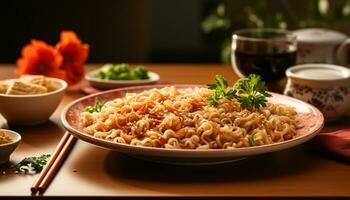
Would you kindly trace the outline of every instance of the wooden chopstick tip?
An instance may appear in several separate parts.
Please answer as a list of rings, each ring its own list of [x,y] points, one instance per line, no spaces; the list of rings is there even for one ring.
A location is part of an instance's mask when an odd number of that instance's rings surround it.
[[[37,188],[33,187],[30,188],[31,194],[32,195],[36,195],[37,191],[38,192]]]
[[[56,174],[61,167],[64,161],[67,157],[68,156],[70,151],[73,147],[77,139],[74,136],[70,135],[66,143],[62,149],[60,153],[51,166],[46,175],[38,187],[39,194],[43,194],[46,190],[54,178]]]
[[[36,196],[36,194],[42,195],[53,179],[55,175],[63,163],[66,158],[69,154],[70,151],[73,147],[77,139],[72,135],[68,132],[66,132],[59,143],[53,155],[50,160],[45,166],[43,170],[41,172],[38,178],[30,189],[31,193],[32,196]]]

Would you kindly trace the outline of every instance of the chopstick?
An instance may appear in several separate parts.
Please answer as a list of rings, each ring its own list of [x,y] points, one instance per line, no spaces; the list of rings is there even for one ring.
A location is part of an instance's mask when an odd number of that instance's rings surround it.
[[[76,138],[73,136],[67,131],[61,139],[54,152],[50,160],[45,166],[41,172],[38,178],[34,183],[30,190],[31,190],[32,194],[36,194],[38,191],[40,194],[44,193],[47,188],[53,179],[55,175],[73,146],[75,144]]]
[[[38,178],[34,183],[32,187],[31,186],[31,191],[34,195],[38,190],[38,188],[40,184],[45,177],[47,173],[58,156],[65,144],[69,137],[70,136],[68,132],[65,132],[65,133],[61,139],[54,152],[51,158],[47,164],[45,165]]]

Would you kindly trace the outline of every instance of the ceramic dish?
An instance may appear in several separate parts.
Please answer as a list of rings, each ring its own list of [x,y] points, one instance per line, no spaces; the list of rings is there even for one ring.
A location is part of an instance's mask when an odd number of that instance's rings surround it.
[[[290,68],[285,72],[288,79],[284,94],[301,100],[309,103],[317,107],[323,114],[326,121],[332,121],[336,120],[350,110],[350,104],[348,103],[350,100],[350,69],[340,66],[328,64],[304,64],[300,65],[297,65]]]
[[[95,70],[90,72],[85,75],[85,78],[89,83],[92,86],[99,89],[104,89],[104,90],[108,89],[112,89],[129,86],[141,85],[150,84],[154,83],[160,79],[159,75],[158,74],[154,72],[150,72],[148,73],[150,77],[149,79],[141,80],[104,80],[96,78],[95,79],[95,74],[96,74],[98,70]]]
[[[6,119],[8,123],[14,124],[31,125],[42,123],[48,120],[51,115],[55,110],[59,104],[67,88],[67,83],[61,79],[53,78],[47,78],[51,81],[57,82],[60,85],[59,88],[51,92],[41,94],[23,95],[14,95],[0,94],[0,114]]]
[[[11,142],[9,143],[4,144],[0,144],[0,164],[2,164],[8,162],[10,156],[14,150],[15,150],[19,143],[21,139],[21,135],[16,132],[10,130],[4,129],[0,129],[1,132],[2,130],[6,134],[11,138]]]
[[[303,29],[300,29],[293,32],[297,37],[298,50],[297,53],[297,64],[310,63],[336,63],[345,66],[349,64],[348,57],[350,40],[346,34],[336,31],[327,29],[319,28],[307,28]]]
[[[312,138],[322,129],[324,121],[322,113],[313,106],[296,99],[282,95],[272,93],[273,97],[268,99],[271,103],[280,103],[289,105],[295,108],[298,113],[297,117],[306,124],[302,128],[297,130],[297,136],[293,139],[283,142],[260,146],[234,149],[187,150],[181,149],[170,149],[134,146],[126,144],[115,143],[96,138],[84,133],[79,122],[79,116],[86,106],[92,105],[97,97],[101,100],[106,101],[122,97],[129,92],[139,92],[153,88],[160,88],[166,85],[158,85],[156,86],[142,86],[117,89],[95,94],[81,98],[67,105],[62,112],[61,118],[65,128],[78,138],[94,145],[124,153],[137,158],[160,162],[176,164],[196,165],[201,164],[215,164],[229,162],[241,159],[245,157],[260,154],[282,150],[304,143]],[[184,88],[195,87],[194,85],[173,85],[178,88]]]

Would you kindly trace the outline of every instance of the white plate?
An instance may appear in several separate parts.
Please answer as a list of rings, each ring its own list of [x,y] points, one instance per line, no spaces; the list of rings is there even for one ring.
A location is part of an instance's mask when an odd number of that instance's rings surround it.
[[[160,162],[176,164],[196,165],[201,164],[212,164],[223,163],[238,160],[248,156],[256,155],[290,148],[303,143],[311,139],[322,129],[324,122],[324,118],[320,111],[311,105],[296,99],[282,95],[273,93],[273,97],[269,98],[269,102],[286,104],[295,108],[297,112],[297,118],[304,123],[302,128],[297,130],[297,136],[290,140],[282,142],[260,146],[231,149],[190,150],[186,149],[171,149],[135,146],[127,144],[116,143],[96,138],[83,132],[81,124],[79,122],[79,116],[86,106],[93,105],[97,96],[101,101],[106,101],[122,97],[129,92],[139,92],[153,88],[160,88],[166,85],[155,85],[153,86],[143,86],[124,88],[112,90],[91,95],[76,100],[65,107],[61,117],[64,127],[74,135],[80,139],[92,144],[105,148],[128,154],[134,157]],[[173,85],[178,88],[183,88],[194,87],[194,85]]]
[[[92,86],[99,89],[113,89],[117,88],[130,86],[143,85],[150,84],[154,83],[160,79],[159,75],[157,73],[149,71],[148,74],[150,78],[149,79],[139,80],[104,80],[96,78],[95,77],[96,72],[97,74],[98,68],[97,70],[91,71],[85,75],[85,78],[90,84]]]

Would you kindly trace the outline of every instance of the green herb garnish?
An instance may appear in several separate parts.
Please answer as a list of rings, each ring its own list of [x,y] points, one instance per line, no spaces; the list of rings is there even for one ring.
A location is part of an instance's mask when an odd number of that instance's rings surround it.
[[[134,77],[137,79],[141,79],[141,80],[145,79],[149,79],[148,72],[147,68],[143,66],[140,66],[136,67],[133,71]]]
[[[98,99],[100,98],[96,98],[94,106],[89,106],[85,108],[85,112],[93,113],[96,112],[100,112],[104,104],[104,102],[102,102]]]
[[[138,66],[134,69],[130,68],[131,67],[127,64],[123,63],[119,64],[106,64],[98,70],[96,74],[95,75],[96,78],[106,80],[140,80],[149,79],[148,71],[146,67],[142,66]]]
[[[248,138],[248,142],[250,146],[256,146],[256,144],[252,136],[249,136]]]
[[[210,105],[215,106],[220,99],[225,98],[230,100],[236,98],[240,103],[243,108],[258,108],[261,106],[265,107],[267,102],[266,97],[272,96],[268,93],[264,82],[262,81],[260,76],[255,74],[251,74],[247,78],[243,78],[239,80],[233,85],[232,89],[228,89],[228,85],[227,82],[222,75],[216,75],[215,78],[216,83],[208,84],[208,89],[214,90],[214,94],[208,98]]]
[[[217,105],[218,100],[222,98],[226,98],[230,100],[237,96],[235,91],[231,89],[226,89],[228,88],[228,84],[227,82],[222,75],[216,75],[215,78],[216,83],[209,84],[207,85],[209,89],[214,90],[214,95],[209,97],[208,98],[210,105],[215,106]]]
[[[265,107],[267,102],[266,97],[271,97],[271,93],[270,95],[267,91],[267,89],[264,81],[262,81],[260,76],[255,74],[251,74],[246,78],[241,79],[236,82],[233,87],[236,91],[237,93],[237,100],[242,104],[240,105],[244,108],[250,108],[252,107],[259,108],[260,106]]]
[[[43,155],[36,157],[27,157],[25,158],[17,164],[14,167],[15,170],[26,173],[27,172],[32,172],[30,173],[37,172],[41,172],[43,168],[49,160],[50,158],[50,154],[43,154]]]

